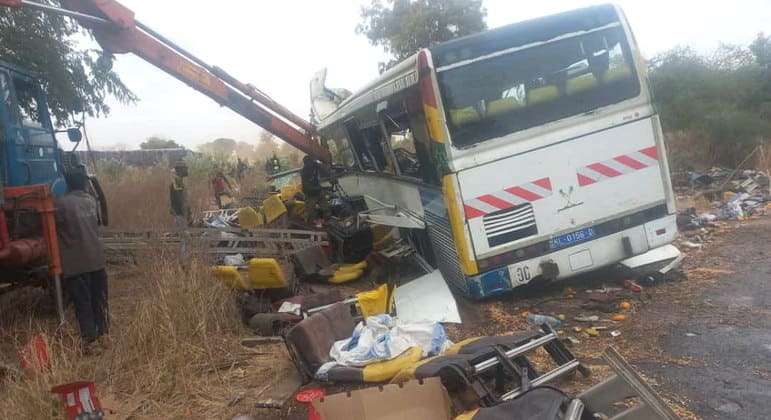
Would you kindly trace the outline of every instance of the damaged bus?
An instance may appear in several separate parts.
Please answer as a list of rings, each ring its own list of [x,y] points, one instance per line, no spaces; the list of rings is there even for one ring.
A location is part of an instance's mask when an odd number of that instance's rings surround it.
[[[425,260],[439,269],[449,284],[469,297],[478,298],[499,294],[533,281],[561,279],[634,258],[641,259],[654,254],[667,261],[674,260],[671,243],[676,235],[675,206],[662,132],[649,90],[645,65],[626,20],[620,8],[605,4],[518,23],[432,46],[396,65],[360,91],[330,106],[314,101],[320,136],[342,172],[338,182],[348,195],[363,197],[369,209],[390,209],[392,225],[402,228]]]

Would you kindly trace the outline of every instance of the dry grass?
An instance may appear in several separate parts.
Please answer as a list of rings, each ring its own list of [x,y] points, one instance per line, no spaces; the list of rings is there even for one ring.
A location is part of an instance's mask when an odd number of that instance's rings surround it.
[[[171,171],[162,165],[148,168],[127,167],[121,170],[118,176],[100,176],[100,180],[105,191],[110,215],[110,228],[127,230],[167,228],[173,226],[173,220],[170,213],[169,196],[169,185],[171,181]],[[207,173],[194,173],[186,179],[189,203],[194,217],[200,215],[202,211],[214,208],[213,194]],[[257,195],[266,189],[265,176],[264,171],[252,170],[246,174],[236,194],[238,198]]]
[[[183,270],[172,256],[160,256],[144,263],[139,272],[126,277],[111,272],[112,348],[98,356],[81,355],[73,318],[62,331],[56,332],[54,319],[41,317],[29,302],[41,297],[30,292],[0,302],[0,309],[4,315],[0,321],[0,336],[6,364],[13,361],[16,349],[37,331],[46,335],[51,349],[51,368],[42,372],[5,376],[0,384],[0,418],[39,419],[57,417],[58,405],[49,391],[52,386],[80,380],[96,381],[98,394],[114,413],[113,418],[222,418],[239,412],[239,406],[230,407],[228,403],[232,398],[270,379],[272,354],[255,352],[240,346],[239,339],[244,333],[236,315],[231,292],[212,279],[206,267],[194,261],[187,270]]]

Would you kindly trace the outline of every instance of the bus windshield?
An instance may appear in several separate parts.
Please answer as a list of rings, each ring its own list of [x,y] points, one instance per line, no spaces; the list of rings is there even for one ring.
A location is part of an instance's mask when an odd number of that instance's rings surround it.
[[[437,75],[452,141],[455,146],[464,147],[571,116],[587,112],[637,96],[641,90],[634,67],[633,58],[622,27],[617,23],[573,36],[529,47],[515,48],[490,54],[485,57],[439,68]]]

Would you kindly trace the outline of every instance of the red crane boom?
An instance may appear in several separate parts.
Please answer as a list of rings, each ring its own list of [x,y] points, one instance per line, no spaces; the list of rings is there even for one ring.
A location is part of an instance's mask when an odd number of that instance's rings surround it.
[[[135,19],[134,12],[115,0],[62,0],[63,9],[26,0],[0,0],[0,5],[15,8],[27,7],[68,16],[77,20],[84,26],[91,29],[96,39],[105,51],[114,54],[133,53],[222,105],[227,107],[312,157],[325,162],[330,162],[330,154],[314,137],[315,131],[312,125],[252,86],[239,81],[220,68],[208,64]]]

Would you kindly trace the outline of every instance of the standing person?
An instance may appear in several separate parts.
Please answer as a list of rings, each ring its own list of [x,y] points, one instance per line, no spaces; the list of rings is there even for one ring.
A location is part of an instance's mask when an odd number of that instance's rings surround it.
[[[245,173],[248,168],[248,166],[245,160],[243,160],[239,157],[237,160],[236,173],[238,182],[241,183],[243,180]]]
[[[327,207],[323,195],[323,190],[321,186],[321,166],[319,162],[310,156],[306,155],[303,159],[303,166],[301,172],[302,191],[305,197],[305,205],[304,209],[306,222],[313,222],[318,213],[318,207],[322,212],[322,217],[326,217],[326,211]]]
[[[190,208],[187,201],[187,193],[184,178],[188,176],[188,170],[187,165],[182,161],[178,161],[174,167],[174,173],[170,187],[170,211],[174,218],[174,225],[180,236],[180,258],[183,263],[187,255],[187,247],[186,249],[187,239],[186,230],[189,226],[191,222],[191,215]]]
[[[86,190],[88,180],[85,168],[81,165],[65,176],[69,192],[56,200],[56,211],[55,215],[65,289],[72,300],[74,304],[84,351],[88,353],[99,350],[99,344],[108,345],[101,338],[109,334],[108,289],[105,255],[98,233],[97,202]]]
[[[188,170],[187,165],[181,161],[175,164],[174,169],[174,173],[170,187],[170,207],[171,213],[174,217],[175,227],[179,229],[183,229],[189,226],[191,214],[189,206],[187,202],[187,195],[184,178],[188,176]]]
[[[213,186],[215,200],[219,209],[223,208],[222,196],[228,196],[232,198],[232,186],[229,181],[225,176],[223,170],[217,170],[216,174],[212,180],[212,188]]]

